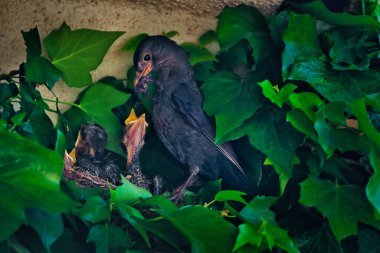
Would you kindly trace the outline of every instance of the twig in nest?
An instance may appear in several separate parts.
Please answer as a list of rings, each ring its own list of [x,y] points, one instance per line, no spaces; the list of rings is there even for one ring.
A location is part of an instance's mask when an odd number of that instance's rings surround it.
[[[110,186],[113,190],[117,187],[115,185],[101,178],[95,176],[85,171],[83,172],[76,170],[74,161],[72,159],[66,151],[64,159],[65,163],[64,170],[64,175],[65,179],[69,180],[73,180],[76,181],[78,186],[83,188],[90,187],[96,187],[94,186],[100,187],[106,190],[108,190]]]

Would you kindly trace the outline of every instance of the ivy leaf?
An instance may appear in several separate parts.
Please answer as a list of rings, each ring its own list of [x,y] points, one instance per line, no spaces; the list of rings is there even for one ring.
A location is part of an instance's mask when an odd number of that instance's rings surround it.
[[[245,120],[252,116],[255,111],[262,106],[261,100],[259,92],[250,91],[248,86],[240,81],[239,77],[230,72],[221,71],[216,73],[202,85],[201,90],[205,98],[204,109],[209,115],[215,115],[216,123],[216,142],[220,143],[222,138],[231,131],[242,125]]]
[[[339,13],[333,12],[327,9],[327,8],[321,0],[316,0],[311,2],[299,4],[292,2],[289,3],[298,10],[308,14],[312,15],[321,20],[333,25],[352,26],[370,26],[375,28],[380,29],[380,24],[374,18],[370,16],[360,15],[353,15],[346,13]]]
[[[190,56],[189,61],[192,66],[198,63],[205,62],[214,61],[215,59],[215,55],[205,48],[203,48],[195,44],[191,43],[183,43],[180,45],[188,54],[189,52]]]
[[[125,153],[121,146],[121,136],[122,124],[112,111],[112,109],[124,104],[129,99],[130,95],[117,90],[111,86],[100,83],[96,83],[86,90],[84,92],[79,104],[69,110],[63,114],[67,121],[74,125],[73,129],[80,129],[81,124],[90,122],[99,124],[101,126],[106,129],[108,136],[108,141],[107,148],[112,151],[121,155]]]
[[[261,252],[263,247],[264,239],[266,240],[267,249],[268,247],[272,252],[272,248],[275,246],[285,250],[286,252],[293,253],[298,253],[300,252],[289,237],[287,231],[285,230],[267,223],[263,222],[261,226],[254,226],[250,224],[242,224],[238,226],[239,232],[234,248],[234,251],[244,247],[244,245],[251,245],[255,246],[254,248],[257,252]]]
[[[367,94],[372,94],[380,92],[380,73],[374,70],[362,71],[338,71],[329,69],[324,62],[316,58],[312,58],[305,61],[299,61],[294,64],[293,69],[288,79],[297,80],[302,80],[306,81],[323,96],[331,102],[340,102],[338,101],[349,103],[363,97]]]
[[[111,214],[109,205],[99,196],[95,196],[88,198],[85,204],[79,208],[75,209],[73,209],[73,213],[82,219],[82,220],[87,221],[93,223],[97,223],[101,221],[106,220],[110,215]]]
[[[355,34],[351,36],[344,36],[340,31],[336,31],[328,35],[329,39],[332,41],[333,45],[329,51],[329,55],[333,62],[333,69],[342,70],[368,70],[370,63],[370,59],[367,54],[366,49],[364,45],[368,36],[367,34]]]
[[[144,228],[139,222],[137,219],[143,220],[145,219],[143,215],[136,209],[132,207],[125,205],[119,205],[118,208],[120,215],[130,223],[143,238],[149,248],[151,245],[147,234]]]
[[[110,224],[105,224],[103,225],[98,225],[91,227],[87,238],[87,242],[94,242],[96,247],[96,253],[118,252],[131,244],[130,240],[127,234],[122,230],[114,225]]]
[[[302,247],[302,252],[315,253],[343,253],[343,251],[333,234],[328,224],[324,223],[321,227],[321,228],[311,235],[306,242]]]
[[[54,85],[58,80],[62,73],[58,69],[53,66],[49,60],[41,56],[41,47],[39,33],[37,27],[36,27],[27,32],[22,32],[23,37],[27,48],[27,58],[25,66],[25,80],[41,84],[48,84],[49,88],[52,89]]]
[[[51,252],[50,248],[53,243],[62,235],[64,231],[64,227],[62,219],[61,214],[56,214],[48,213],[38,209],[27,209],[26,215],[27,223],[36,231],[40,238],[43,244],[45,249],[49,252]]]
[[[236,201],[246,205],[247,203],[242,196],[248,195],[246,193],[234,190],[225,190],[217,193],[215,197],[215,200],[220,202],[231,201]]]
[[[57,30],[52,31],[44,40],[44,45],[48,55],[53,65],[63,73],[62,78],[69,87],[83,87],[92,83],[90,72],[91,71],[96,69],[102,61],[104,56],[113,42],[123,34],[123,32],[109,32],[86,29],[71,30],[69,26],[64,22],[61,27]]]
[[[359,250],[358,248],[358,253],[375,253],[380,251],[380,247],[378,243],[376,243],[380,240],[380,236],[378,231],[374,231],[367,229],[361,229],[363,230],[359,230],[358,237],[358,244]]]
[[[162,35],[167,37],[170,38],[174,37],[175,36],[180,34],[176,31],[170,31],[168,32],[163,32]]]
[[[275,219],[275,214],[274,212],[270,210],[270,208],[277,200],[277,198],[273,197],[257,196],[247,204],[239,213],[239,217],[245,221],[255,225],[259,225],[264,221],[268,222],[271,224],[276,224]]]
[[[114,190],[110,189],[111,197],[110,202],[117,205],[129,205],[134,204],[142,198],[148,198],[153,196],[150,192],[143,188],[138,187],[129,182],[126,178],[122,176],[122,180],[123,184],[119,186]]]
[[[0,132],[0,193],[2,197],[0,201],[0,219],[2,226],[0,233],[0,240],[4,239],[17,229],[25,220],[24,208],[28,207],[35,208],[54,213],[70,210],[74,204],[64,193],[60,191],[60,181],[62,173],[63,162],[58,154],[39,145],[10,132]]]
[[[370,162],[373,168],[374,172],[372,176],[369,179],[368,183],[366,187],[366,194],[368,198],[368,199],[372,204],[376,210],[377,214],[380,214],[380,186],[379,188],[380,182],[380,158],[376,155],[375,150],[372,150],[369,157],[370,158]]]
[[[237,128],[225,136],[222,140],[224,141],[237,139],[245,135],[248,135],[251,145],[266,155],[274,163],[279,166],[289,175],[291,175],[293,164],[293,160],[295,157],[295,150],[301,142],[304,137],[288,123],[286,122],[284,113],[283,112],[270,107],[265,107],[265,108],[258,110],[251,119],[247,120],[243,125]]]
[[[297,57],[301,56],[308,57],[317,57],[323,54],[319,46],[317,37],[316,22],[311,16],[307,15],[300,15],[292,13],[290,16],[288,26],[283,35],[283,40],[285,44],[285,48],[282,55],[282,72],[284,80],[288,77],[290,70],[290,66],[296,61]]]
[[[128,39],[128,40],[121,49],[122,50],[130,52],[134,52],[139,44],[145,37],[150,36],[146,33],[142,33]]]
[[[199,37],[199,43],[200,47],[204,47],[212,42],[217,41],[218,39],[216,32],[212,30],[209,30]]]
[[[275,103],[280,109],[284,103],[289,103],[289,97],[297,87],[296,85],[292,84],[288,84],[283,87],[283,88],[279,89],[277,85],[273,86],[268,80],[264,80],[266,81],[259,83],[260,87],[263,89],[263,93],[265,97],[269,99],[272,103]]]
[[[235,234],[235,229],[233,225],[220,217],[218,213],[210,210],[201,206],[185,206],[174,212],[168,214],[164,213],[160,214],[168,220],[182,233],[190,240],[192,248],[192,252],[231,252],[232,250]]]
[[[273,56],[273,48],[269,46],[272,42],[265,18],[255,7],[240,5],[236,7],[225,7],[218,17],[218,24],[217,33],[220,45],[222,50],[226,50],[242,39],[247,39],[253,48],[253,56],[256,62],[262,62],[265,58]]]
[[[374,220],[373,215],[373,207],[367,200],[363,191],[359,186],[345,185],[338,185],[326,180],[321,180],[313,178],[309,178],[301,184],[301,194],[300,203],[307,206],[314,207],[325,216],[328,220],[334,235],[337,239],[339,241],[351,235],[357,235],[357,230],[358,222],[362,222],[374,226],[379,229],[380,225],[379,221]]]

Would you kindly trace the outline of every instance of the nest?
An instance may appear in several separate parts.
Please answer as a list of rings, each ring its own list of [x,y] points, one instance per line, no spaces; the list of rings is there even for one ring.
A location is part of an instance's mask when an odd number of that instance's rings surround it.
[[[78,187],[84,188],[88,188],[99,187],[105,189],[103,190],[108,190],[110,187],[115,190],[116,186],[108,181],[98,177],[91,174],[87,171],[80,171],[75,165],[75,163],[70,156],[69,156],[66,151],[65,156],[64,176],[66,180],[75,181],[76,181]]]

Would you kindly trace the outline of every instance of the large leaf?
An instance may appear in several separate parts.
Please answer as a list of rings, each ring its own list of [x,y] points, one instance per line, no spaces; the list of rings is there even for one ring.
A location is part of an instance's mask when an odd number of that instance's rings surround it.
[[[372,150],[371,154],[370,155],[370,162],[373,168],[374,172],[372,176],[370,178],[366,187],[366,194],[368,198],[368,199],[372,204],[376,210],[377,214],[380,214],[380,160],[379,156],[376,155],[375,150]]]
[[[274,225],[276,224],[275,219],[275,214],[274,212],[270,210],[270,208],[277,200],[277,198],[273,197],[269,197],[257,196],[244,207],[239,213],[239,217],[245,221],[255,225],[259,225],[260,224],[264,221]]]
[[[255,111],[262,106],[257,84],[252,90],[249,90],[249,86],[241,81],[238,76],[230,72],[221,71],[223,72],[217,72],[202,85],[201,89],[205,98],[204,107],[205,111],[210,115],[215,115],[216,121],[216,142],[220,142],[221,138],[233,130],[242,125],[245,120],[252,116]]]
[[[266,155],[271,161],[273,163],[281,167],[285,171],[287,175],[291,175],[293,164],[293,160],[295,157],[295,151],[302,140],[302,135],[289,124],[285,119],[285,114],[277,109],[269,107],[267,107],[257,111],[251,119],[247,120],[244,124],[228,134],[222,140],[232,140],[237,139],[245,135],[248,135],[251,144],[257,149]]]
[[[240,5],[234,8],[230,7],[225,7],[218,17],[218,24],[217,33],[221,49],[224,50],[229,48],[242,39],[247,39],[253,48],[253,55],[256,61],[259,62],[272,55],[274,49],[269,46],[272,43],[266,21],[264,16],[256,9],[254,7]]]
[[[330,101],[340,101],[349,103],[366,95],[380,92],[380,73],[373,70],[363,71],[338,71],[329,69],[324,62],[316,58],[312,58],[305,61],[304,60],[296,62],[288,79],[297,80],[303,80],[307,82],[324,97]]]
[[[253,247],[252,251],[247,252],[262,252],[263,247],[265,244],[265,248],[269,248],[272,252],[272,247],[277,247],[283,249],[287,252],[292,253],[298,253],[300,252],[294,244],[288,235],[287,231],[276,226],[264,222],[259,226],[254,226],[250,224],[243,224],[239,225],[239,233],[233,250],[241,249],[245,245],[250,245]]]
[[[131,244],[130,240],[127,234],[120,228],[114,225],[110,224],[105,224],[103,225],[98,225],[91,227],[87,238],[87,242],[94,242],[96,247],[96,253],[120,252],[121,249],[124,249]]]
[[[41,48],[40,39],[37,27],[36,27],[27,32],[22,32],[23,37],[27,48],[27,60],[25,66],[25,80],[37,83],[43,84],[48,84],[50,89],[52,89],[55,83],[61,77],[61,72],[52,65],[46,58],[41,56]]]
[[[44,40],[44,45],[48,55],[51,60],[53,65],[63,73],[62,78],[69,86],[76,87],[81,87],[86,86],[92,83],[90,72],[98,67],[109,48],[115,40],[123,34],[123,32],[109,32],[86,29],[71,30],[69,26],[64,22],[61,27],[57,30],[52,31]]]
[[[101,221],[105,220],[109,217],[111,213],[109,205],[99,196],[95,196],[88,198],[85,204],[79,208],[75,209],[73,209],[73,213],[79,217],[84,221],[87,221],[93,223],[97,223]]]
[[[316,57],[321,55],[322,53],[318,43],[316,26],[316,22],[311,16],[307,15],[299,15],[292,13],[289,20],[288,26],[283,35],[283,40],[285,43],[285,48],[283,52],[282,57],[283,62],[282,67],[283,78],[286,79],[289,73],[290,67],[295,61],[297,57],[302,56]]]
[[[64,227],[62,219],[61,214],[56,214],[48,213],[38,209],[28,209],[26,213],[27,222],[36,231],[40,238],[46,250],[50,253],[50,248],[53,243],[62,235],[64,231]]]
[[[302,247],[302,252],[315,253],[343,253],[343,251],[338,242],[332,233],[327,223],[325,223],[307,239],[305,243]]]
[[[86,123],[96,123],[105,128],[108,135],[108,141],[107,148],[119,154],[125,154],[121,146],[121,136],[122,124],[112,111],[112,109],[125,103],[129,99],[130,95],[119,91],[109,85],[98,83],[93,85],[85,91],[79,103],[76,107],[71,109],[64,114],[65,118],[72,124],[75,124],[75,128],[79,129],[80,125]]]
[[[203,48],[195,44],[191,43],[182,43],[181,46],[190,56],[189,61],[191,65],[195,65],[195,64],[203,62],[214,61],[215,59],[215,55],[210,52],[210,51],[203,47]]]
[[[182,233],[190,240],[192,247],[192,252],[207,253],[205,252],[216,253],[231,252],[233,245],[235,234],[235,229],[233,225],[220,217],[218,213],[210,210],[201,206],[185,206],[177,211],[169,213],[161,213],[168,220]]]
[[[110,201],[112,204],[121,205],[129,205],[134,204],[140,200],[142,198],[148,198],[152,196],[152,194],[147,190],[143,188],[138,187],[134,185],[130,182],[124,177],[122,177],[122,182],[124,183],[120,186],[119,186],[114,190],[111,189],[111,197]]]
[[[317,0],[306,3],[299,4],[291,3],[295,8],[301,11],[312,15],[330,24],[348,26],[370,26],[375,28],[380,29],[380,24],[374,18],[370,16],[358,15],[353,15],[346,13],[339,13],[333,12],[327,9],[322,0]]]
[[[7,237],[13,232],[24,222],[25,218],[24,207],[31,207],[39,208],[48,212],[60,212],[72,209],[74,203],[61,191],[59,185],[62,173],[63,162],[58,154],[40,146],[17,135],[9,132],[0,132],[0,193],[2,197],[0,201],[0,221],[2,225],[0,232],[0,241]]]
[[[358,222],[362,222],[373,226],[380,229],[380,222],[373,219],[373,208],[366,198],[364,191],[359,186],[345,185],[338,185],[326,180],[321,180],[313,178],[309,178],[301,184],[301,197],[300,202],[304,205],[314,207],[324,215],[328,220],[335,237],[340,241],[348,236],[357,234],[357,230]]]

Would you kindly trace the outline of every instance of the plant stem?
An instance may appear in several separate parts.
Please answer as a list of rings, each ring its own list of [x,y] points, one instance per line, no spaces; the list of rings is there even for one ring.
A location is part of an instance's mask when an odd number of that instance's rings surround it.
[[[45,98],[42,98],[43,101],[55,103],[64,104],[72,106],[79,108],[82,108],[79,105],[71,102],[62,101],[58,100],[54,100]]]

